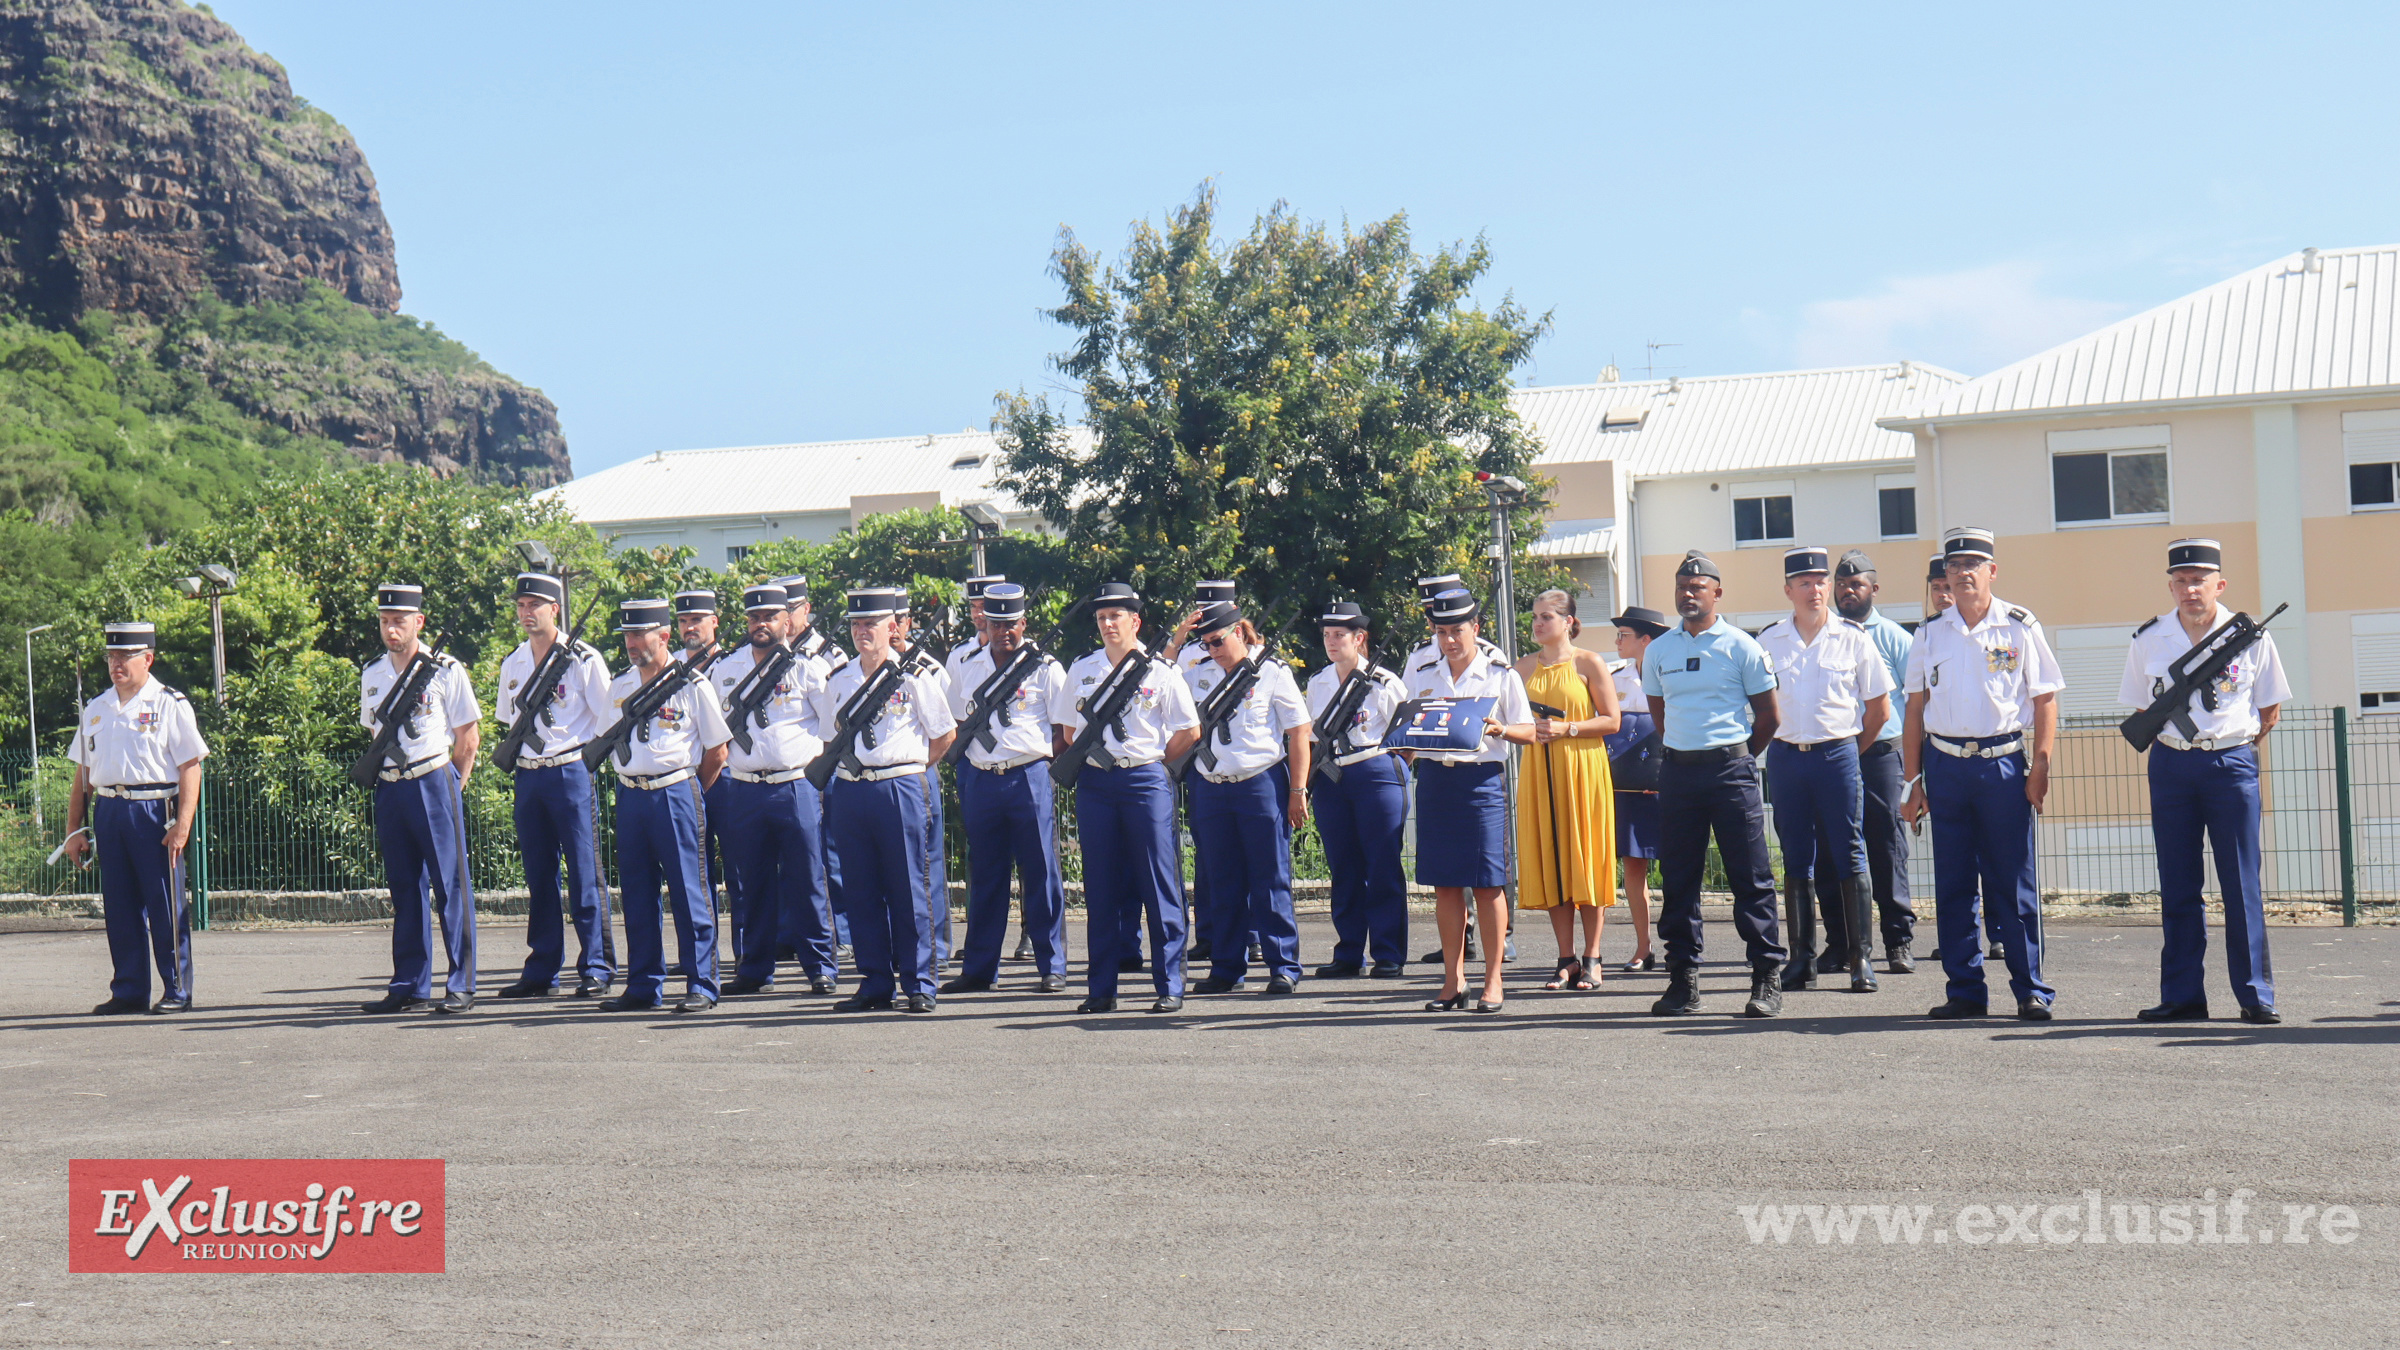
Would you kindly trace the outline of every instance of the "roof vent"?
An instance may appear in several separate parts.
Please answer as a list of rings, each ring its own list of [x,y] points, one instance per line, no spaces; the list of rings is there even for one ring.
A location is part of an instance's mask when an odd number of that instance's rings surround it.
[[[981,467],[985,458],[982,452],[970,450],[962,452],[951,461],[950,467],[955,470]]]
[[[2301,260],[2301,271],[2309,273],[2321,273],[2323,269],[2323,262],[2320,249],[2313,247],[2302,249]]]
[[[1671,376],[1668,388],[1666,392],[1670,395],[1680,394],[1680,376]]]
[[[1602,426],[1603,431],[1627,431],[1641,428],[1646,420],[1648,409],[1641,407],[1619,407],[1606,410]]]
[[[1618,366],[1612,362],[1603,367],[1598,377],[1598,383],[1616,383],[1621,381],[1621,373]]]

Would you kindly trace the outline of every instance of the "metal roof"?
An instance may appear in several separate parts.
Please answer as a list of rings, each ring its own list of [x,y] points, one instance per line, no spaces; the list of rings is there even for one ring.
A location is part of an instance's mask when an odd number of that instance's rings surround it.
[[[990,432],[964,431],[957,433],[828,442],[660,452],[577,479],[552,490],[579,519],[599,523],[733,516],[775,516],[848,511],[853,496],[940,492],[943,503],[953,506],[988,500],[1014,511],[1015,505],[991,483],[999,464],[999,444]]]
[[[2062,411],[2112,410],[2382,390],[2400,386],[2400,363],[2394,359],[2395,325],[2400,322],[2400,245],[2340,250],[2302,250],[1935,396],[1882,425],[1901,429],[1936,422]]]
[[[1879,428],[1877,419],[1897,414],[1966,380],[1961,374],[1920,363],[1903,362],[1845,368],[1524,388],[1511,396],[1516,410],[1539,434],[1545,447],[1535,465],[1612,460],[1636,477],[1907,460],[1916,453],[1911,435]]]
[[[1613,556],[1615,536],[1613,522],[1585,528],[1576,528],[1581,522],[1551,522],[1553,529],[1562,526],[1568,527],[1565,533],[1552,534],[1530,545],[1528,551],[1532,556],[1565,558],[1604,557]]]

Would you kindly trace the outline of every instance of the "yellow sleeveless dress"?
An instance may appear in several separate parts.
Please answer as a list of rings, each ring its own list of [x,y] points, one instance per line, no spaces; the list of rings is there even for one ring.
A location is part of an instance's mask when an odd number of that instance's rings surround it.
[[[1595,734],[1523,748],[1518,783],[1519,902],[1522,907],[1547,909],[1562,904],[1608,906],[1615,896],[1614,796],[1605,741]],[[1564,710],[1568,720],[1584,720],[1596,714],[1592,696],[1570,660],[1539,667],[1526,686],[1530,700]]]

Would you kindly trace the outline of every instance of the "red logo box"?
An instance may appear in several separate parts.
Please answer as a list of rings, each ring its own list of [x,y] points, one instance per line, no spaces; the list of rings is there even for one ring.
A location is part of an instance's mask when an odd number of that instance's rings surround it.
[[[70,1273],[247,1273],[263,1271],[343,1273],[445,1273],[446,1164],[441,1159],[78,1159],[70,1161],[69,1264]]]

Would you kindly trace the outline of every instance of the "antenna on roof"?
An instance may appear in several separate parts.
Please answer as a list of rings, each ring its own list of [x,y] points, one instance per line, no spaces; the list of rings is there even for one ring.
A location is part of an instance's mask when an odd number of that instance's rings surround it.
[[[1654,378],[1657,370],[1655,359],[1657,352],[1663,349],[1684,345],[1678,342],[1669,342],[1647,341],[1645,345],[1648,354],[1645,367],[1645,378]],[[1670,366],[1670,370],[1676,369]]]

